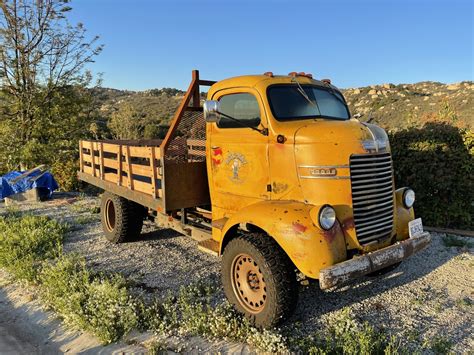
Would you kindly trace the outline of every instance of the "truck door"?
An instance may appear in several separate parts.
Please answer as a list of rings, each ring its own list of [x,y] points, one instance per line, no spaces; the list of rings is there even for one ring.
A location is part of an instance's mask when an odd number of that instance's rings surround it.
[[[269,183],[268,146],[268,137],[239,123],[227,118],[222,117],[219,123],[212,123],[209,148],[211,184],[210,189],[213,207],[229,211],[236,211],[245,206],[258,201],[270,198],[270,192],[266,191]],[[212,98],[219,101],[222,112],[248,125],[261,129],[268,126],[259,94],[255,90],[238,88],[219,91]]]

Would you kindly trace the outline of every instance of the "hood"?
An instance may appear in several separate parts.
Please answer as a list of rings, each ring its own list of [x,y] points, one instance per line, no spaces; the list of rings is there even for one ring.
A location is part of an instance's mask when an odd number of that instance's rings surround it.
[[[373,138],[367,126],[359,121],[354,119],[341,121],[332,120],[312,121],[298,128],[295,133],[295,144],[315,143],[319,142],[324,143],[357,142]]]

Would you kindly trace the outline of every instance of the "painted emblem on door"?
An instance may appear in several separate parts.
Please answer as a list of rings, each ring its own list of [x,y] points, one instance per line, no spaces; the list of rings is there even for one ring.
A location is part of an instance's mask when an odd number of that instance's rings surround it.
[[[227,157],[225,162],[229,169],[229,179],[234,182],[237,183],[243,183],[244,181],[245,176],[242,176],[241,171],[241,169],[247,165],[247,161],[244,156],[240,153],[230,153]]]

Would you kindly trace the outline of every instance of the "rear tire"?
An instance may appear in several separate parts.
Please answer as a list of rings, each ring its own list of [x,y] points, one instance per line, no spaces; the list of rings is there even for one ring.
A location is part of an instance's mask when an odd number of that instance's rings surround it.
[[[262,233],[253,233],[239,236],[229,242],[225,248],[222,261],[222,281],[225,293],[228,299],[240,313],[244,314],[254,325],[265,328],[274,327],[289,317],[296,307],[298,296],[298,287],[294,265],[276,242],[268,236]]]
[[[106,191],[101,198],[101,220],[104,234],[108,241],[115,243],[121,243],[136,239],[139,237],[143,225],[144,213],[143,214],[144,209],[141,205]]]

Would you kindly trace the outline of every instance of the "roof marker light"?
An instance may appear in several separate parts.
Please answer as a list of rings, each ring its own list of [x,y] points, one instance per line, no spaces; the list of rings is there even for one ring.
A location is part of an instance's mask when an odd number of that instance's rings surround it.
[[[330,85],[331,84],[331,80],[329,79],[321,79],[321,83],[322,82]]]
[[[273,72],[268,71],[270,72],[265,72],[264,75],[266,76],[273,77],[273,75],[274,77]]]

